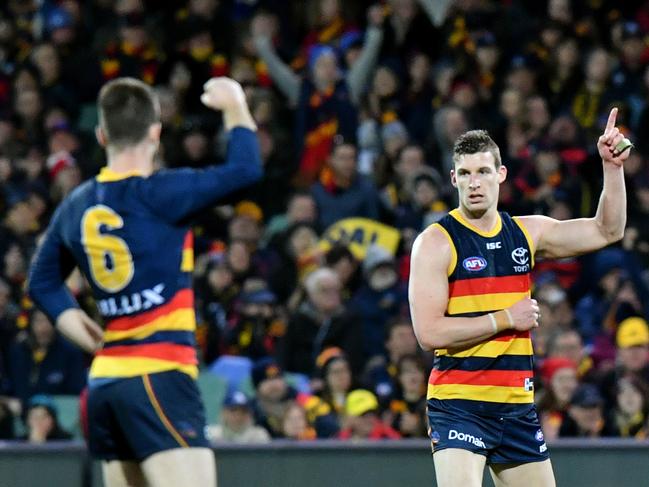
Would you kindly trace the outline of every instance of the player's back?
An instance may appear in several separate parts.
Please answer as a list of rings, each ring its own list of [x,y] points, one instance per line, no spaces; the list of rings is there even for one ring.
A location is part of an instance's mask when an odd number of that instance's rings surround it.
[[[235,127],[230,131],[225,163],[199,170],[191,169],[162,170],[147,177],[134,173],[116,173],[105,167],[97,178],[86,182],[72,192],[57,209],[32,264],[28,281],[28,293],[54,323],[67,310],[79,306],[62,282],[77,264],[88,279],[105,325],[105,346],[95,354],[90,377],[99,380],[128,377],[170,370],[180,370],[193,376],[197,374],[194,332],[195,322],[190,273],[193,269],[192,243],[188,223],[192,216],[227,195],[256,181],[261,177],[261,158],[255,132],[246,127]]]
[[[158,207],[147,197],[158,191],[156,177],[145,178],[135,175],[122,176],[105,169],[98,177],[83,184],[61,205],[58,217],[60,235],[92,287],[94,297],[105,324],[104,348],[96,354],[90,373],[91,378],[107,378],[124,377],[176,369],[182,370],[192,375],[196,374],[196,361],[194,336],[195,322],[190,273],[193,269],[192,240],[189,228],[185,224],[173,222],[166,218],[167,209]]]

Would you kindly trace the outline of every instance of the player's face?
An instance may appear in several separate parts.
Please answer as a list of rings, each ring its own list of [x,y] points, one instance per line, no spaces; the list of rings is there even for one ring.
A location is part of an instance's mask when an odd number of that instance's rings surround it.
[[[496,168],[494,155],[490,152],[481,152],[461,156],[455,164],[455,169],[451,171],[451,182],[458,190],[460,204],[466,212],[472,215],[480,216],[488,210],[497,206],[499,191],[499,185],[506,179],[507,169],[503,166]]]

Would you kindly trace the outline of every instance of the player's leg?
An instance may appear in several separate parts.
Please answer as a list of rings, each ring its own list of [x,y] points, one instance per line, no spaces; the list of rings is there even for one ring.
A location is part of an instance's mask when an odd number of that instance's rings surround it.
[[[489,468],[496,487],[555,487],[556,484],[552,467],[550,459],[548,459],[543,461],[521,464],[501,464],[493,465]]]
[[[490,471],[496,487],[554,487],[555,483],[552,465],[548,454],[548,450],[535,408],[533,408],[525,415],[520,417],[504,418],[503,433],[500,444],[490,455]]]
[[[481,487],[486,459],[484,455],[461,449],[451,448],[438,451],[436,451],[433,456],[435,468],[436,479],[438,487]]]
[[[134,462],[113,460],[114,461],[106,461],[102,462],[103,481],[105,487],[146,487],[147,484],[142,471],[138,463]]]
[[[151,487],[192,487],[197,486],[216,487],[216,468],[214,454],[210,448],[177,448],[179,449],[166,450],[152,455],[142,462],[141,466],[145,476]]]
[[[102,460],[102,466],[103,482],[106,487],[143,487],[147,485],[139,465],[135,460],[135,455],[122,431],[110,405],[111,399],[119,395],[123,386],[122,382],[114,384],[90,388],[86,396],[82,396],[82,401],[86,401],[81,408],[87,412],[81,416],[88,436],[88,445],[93,458]],[[133,461],[120,460],[119,459],[131,459]]]

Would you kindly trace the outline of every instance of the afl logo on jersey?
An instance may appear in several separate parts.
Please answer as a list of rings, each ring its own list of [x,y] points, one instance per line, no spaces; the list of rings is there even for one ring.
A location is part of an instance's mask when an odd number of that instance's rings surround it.
[[[487,266],[487,261],[483,257],[475,256],[473,257],[469,257],[464,260],[462,264],[464,268],[468,271],[474,272],[484,270]]]

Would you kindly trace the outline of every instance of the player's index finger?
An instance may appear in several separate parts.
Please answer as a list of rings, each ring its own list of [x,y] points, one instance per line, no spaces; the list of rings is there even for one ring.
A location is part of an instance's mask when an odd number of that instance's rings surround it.
[[[615,127],[617,112],[617,107],[614,107],[611,111],[608,118],[606,126],[606,131],[608,131],[614,128]]]

